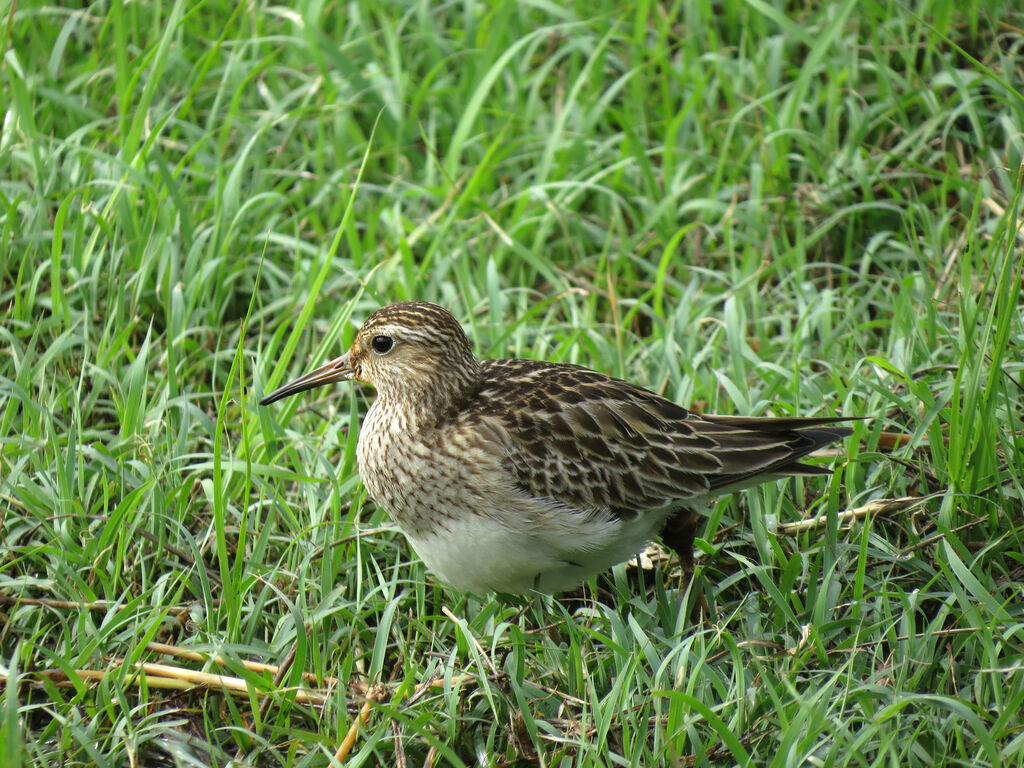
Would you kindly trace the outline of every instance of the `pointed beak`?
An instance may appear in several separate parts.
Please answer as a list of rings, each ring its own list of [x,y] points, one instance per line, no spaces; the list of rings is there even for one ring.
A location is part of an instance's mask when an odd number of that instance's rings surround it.
[[[355,372],[350,361],[350,352],[345,354],[280,387],[262,399],[260,405],[267,405],[295,394],[335,382],[350,380],[354,377]]]

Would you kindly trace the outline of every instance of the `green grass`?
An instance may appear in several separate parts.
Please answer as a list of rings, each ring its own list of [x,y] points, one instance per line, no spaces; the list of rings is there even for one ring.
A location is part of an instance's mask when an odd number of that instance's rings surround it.
[[[627,766],[736,764],[845,766],[1024,765],[1024,547],[1022,238],[1024,133],[1024,16],[1014,2],[925,2],[515,3],[98,3],[79,10],[22,0],[0,15],[0,522],[0,740],[3,766],[330,765],[372,682],[388,685],[386,701],[372,706],[345,765]],[[358,421],[373,393],[345,385],[259,409],[258,396],[343,348],[373,307],[411,297],[448,305],[473,335],[480,356],[520,356],[577,362],[630,379],[707,412],[868,416],[838,453],[832,480],[765,486],[716,503],[701,541],[702,586],[717,612],[705,626],[691,623],[674,562],[619,566],[578,594],[521,605],[447,591],[422,566],[363,491],[354,466]],[[250,695],[137,685],[130,668],[140,660],[245,677]],[[340,680],[319,706],[294,699],[302,671]],[[227,666],[169,658],[146,647],[156,640],[223,656]],[[928,496],[843,525],[839,513],[883,499]],[[278,682],[240,662],[282,663],[295,657]],[[822,525],[797,531],[786,524],[818,515]],[[891,451],[885,432],[910,440]]]

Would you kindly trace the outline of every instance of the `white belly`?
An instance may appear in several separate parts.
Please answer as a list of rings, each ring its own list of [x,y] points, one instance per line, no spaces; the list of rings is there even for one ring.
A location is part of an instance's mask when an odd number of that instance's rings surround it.
[[[514,594],[559,592],[575,588],[589,577],[637,555],[656,534],[665,518],[656,512],[643,519],[625,522],[618,520],[599,521],[569,512],[562,512],[562,518],[546,531],[524,527],[510,528],[507,523],[475,514],[460,519],[448,528],[426,535],[406,534],[411,545],[430,570],[446,583],[457,589],[482,594],[492,591]]]

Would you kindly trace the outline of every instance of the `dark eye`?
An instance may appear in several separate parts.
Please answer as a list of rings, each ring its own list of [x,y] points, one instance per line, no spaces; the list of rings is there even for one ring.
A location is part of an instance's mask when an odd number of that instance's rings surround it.
[[[373,338],[371,344],[374,351],[379,354],[385,354],[391,350],[394,345],[394,340],[388,336],[378,335]]]

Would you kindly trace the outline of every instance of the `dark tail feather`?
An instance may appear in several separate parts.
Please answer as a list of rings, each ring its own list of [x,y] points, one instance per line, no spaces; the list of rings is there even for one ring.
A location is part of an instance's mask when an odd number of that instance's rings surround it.
[[[801,463],[799,459],[821,448],[850,436],[854,432],[851,428],[831,425],[843,422],[858,420],[863,417],[783,418],[763,417],[717,416],[702,416],[707,421],[739,429],[765,433],[790,433],[792,440],[790,444],[791,452],[773,465],[761,468],[752,472],[717,476],[710,490],[717,494],[734,491],[777,478],[788,476],[818,476],[831,474],[831,470]]]
[[[791,430],[803,433],[814,432],[812,428],[865,419],[867,417],[755,417],[724,415],[701,415],[700,418],[706,421],[756,431],[772,431]],[[836,428],[831,431],[840,433],[841,437],[850,435],[853,431],[848,428]]]

